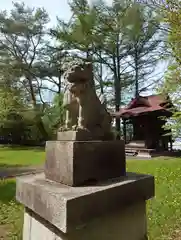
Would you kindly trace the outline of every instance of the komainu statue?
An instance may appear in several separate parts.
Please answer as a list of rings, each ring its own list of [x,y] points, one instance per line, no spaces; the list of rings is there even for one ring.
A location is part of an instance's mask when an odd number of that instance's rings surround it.
[[[75,63],[64,72],[64,77],[66,88],[64,95],[63,105],[66,109],[66,117],[64,130],[77,130],[81,129],[89,132],[94,140],[109,140],[113,138],[111,130],[111,122],[112,120],[110,115],[106,109],[105,105],[101,103],[96,93],[94,85],[92,63],[79,63],[77,64]]]

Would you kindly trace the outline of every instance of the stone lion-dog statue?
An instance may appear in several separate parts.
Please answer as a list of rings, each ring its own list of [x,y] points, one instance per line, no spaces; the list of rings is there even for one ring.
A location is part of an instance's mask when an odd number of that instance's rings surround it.
[[[94,84],[93,75],[93,67],[91,62],[85,62],[87,63],[72,64],[72,66],[67,69],[64,73],[64,78],[66,89],[64,94],[63,105],[66,109],[66,113],[65,126],[61,130],[65,131],[68,130],[74,130],[76,131],[80,129],[84,130],[89,132],[94,140],[109,140],[113,138],[113,135],[111,129],[111,125],[112,119],[105,106],[99,99],[96,93]]]

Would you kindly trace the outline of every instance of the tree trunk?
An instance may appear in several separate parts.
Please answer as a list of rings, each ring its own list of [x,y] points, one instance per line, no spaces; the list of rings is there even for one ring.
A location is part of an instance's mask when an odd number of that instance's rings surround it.
[[[120,67],[119,50],[119,35],[118,33],[117,40],[117,45],[116,52],[116,56],[113,56],[113,61],[115,70],[114,75],[114,79],[115,95],[115,111],[118,112],[120,111],[121,97],[121,84]],[[117,131],[116,139],[119,140],[120,140],[121,129],[120,120],[119,118],[116,118],[116,133]]]
[[[126,135],[127,137],[126,130],[126,120],[123,119],[123,132],[125,144],[127,143],[127,142]]]
[[[33,109],[34,107],[35,117],[37,127],[42,135],[42,136],[44,140],[48,140],[48,134],[45,128],[40,115],[39,114],[38,112],[37,114],[37,106],[36,99],[32,83],[32,80],[30,76],[27,77],[30,91],[32,101]]]
[[[100,75],[99,73],[100,81],[100,86],[101,94],[103,95],[104,94],[104,90],[103,79],[103,66],[101,61],[100,66]],[[102,55],[100,50],[100,57]]]
[[[58,94],[62,93],[61,92],[61,72],[60,75],[58,78]]]
[[[137,46],[135,46],[135,54],[134,58],[135,66],[135,98],[138,98],[139,96],[139,86],[138,77],[139,77],[138,73],[139,69],[138,64],[138,57],[137,50]]]
[[[118,78],[116,72],[114,75],[114,80],[115,96],[115,111],[118,112],[119,112],[120,108],[120,103],[121,99],[120,94],[121,96],[121,91],[120,80]],[[116,139],[119,140],[120,140],[120,130],[121,132],[120,119],[118,118],[116,118]]]
[[[36,124],[43,137],[43,140],[48,140],[48,134],[46,130],[45,129],[44,125],[40,116],[38,116],[37,119]]]

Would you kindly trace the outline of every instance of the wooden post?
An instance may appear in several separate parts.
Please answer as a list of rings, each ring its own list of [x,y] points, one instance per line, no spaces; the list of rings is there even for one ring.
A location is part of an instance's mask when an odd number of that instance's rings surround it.
[[[126,136],[126,121],[127,120],[123,119],[123,134],[125,143],[126,145],[126,139],[127,141]]]
[[[170,135],[170,151],[173,151],[173,144],[172,139],[172,135]]]

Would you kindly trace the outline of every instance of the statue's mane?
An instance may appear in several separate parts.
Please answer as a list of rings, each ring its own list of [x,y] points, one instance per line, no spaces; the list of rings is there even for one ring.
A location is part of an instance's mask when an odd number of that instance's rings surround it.
[[[73,67],[77,66],[84,67],[86,62],[81,59],[77,59],[73,61],[66,62],[62,65],[62,69],[61,69],[64,74],[66,72]]]
[[[94,86],[93,71],[92,67],[92,63],[90,62],[85,62],[81,60],[79,61],[69,62],[64,65],[63,67],[64,75],[64,79],[67,79],[68,81],[68,78],[71,74],[71,79],[74,79],[74,75],[75,77],[75,83],[78,82],[84,82],[84,79],[86,79],[88,83],[92,86]],[[82,74],[81,72],[82,70]]]

